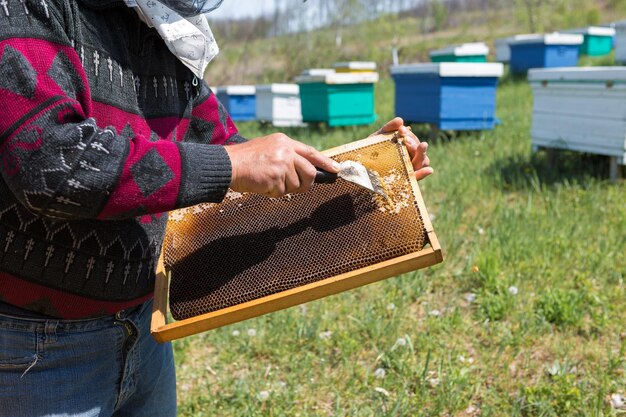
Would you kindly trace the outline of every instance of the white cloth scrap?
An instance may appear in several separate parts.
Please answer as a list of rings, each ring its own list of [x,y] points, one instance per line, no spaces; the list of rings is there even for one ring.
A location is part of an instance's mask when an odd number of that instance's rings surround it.
[[[206,15],[202,14],[186,18],[174,11],[157,0],[124,0],[127,6],[133,8],[138,14],[142,21],[150,27],[154,27],[165,42],[170,51],[199,78],[203,77],[205,69],[209,63],[219,52],[219,48],[208,23]]]

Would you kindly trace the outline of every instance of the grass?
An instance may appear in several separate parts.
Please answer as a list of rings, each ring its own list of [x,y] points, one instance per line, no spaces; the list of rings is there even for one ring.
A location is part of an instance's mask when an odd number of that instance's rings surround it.
[[[563,152],[553,170],[548,168],[545,154],[530,152],[531,93],[526,81],[506,79],[498,89],[498,116],[502,122],[495,130],[443,136],[432,141],[429,154],[437,173],[420,183],[437,234],[446,253],[443,265],[411,273],[297,307],[174,342],[177,363],[180,416],[617,416],[607,399],[612,394],[626,394],[625,334],[626,316],[626,182],[608,182],[608,163],[603,158]],[[288,134],[322,149],[365,137],[380,125],[332,129],[321,127],[287,130]],[[393,84],[385,78],[377,85],[377,108],[381,122],[392,117]],[[252,122],[239,126],[244,135],[252,137],[275,131]],[[424,126],[415,126],[416,130],[425,134]]]

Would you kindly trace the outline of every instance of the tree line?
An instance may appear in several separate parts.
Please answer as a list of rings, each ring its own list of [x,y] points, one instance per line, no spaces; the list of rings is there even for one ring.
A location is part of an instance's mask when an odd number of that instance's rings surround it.
[[[332,27],[336,33],[336,42],[340,45],[343,28],[365,21],[388,17],[392,19],[407,17],[415,17],[423,20],[422,31],[426,33],[443,30],[455,24],[454,15],[464,12],[475,12],[492,13],[502,10],[510,10],[518,23],[531,33],[554,30],[560,24],[602,24],[602,11],[626,12],[626,0],[432,0],[310,0],[303,2],[292,0],[274,0],[275,7],[272,13],[241,19],[217,19],[210,22],[218,33],[231,41],[241,41],[278,36],[317,29],[321,27]]]

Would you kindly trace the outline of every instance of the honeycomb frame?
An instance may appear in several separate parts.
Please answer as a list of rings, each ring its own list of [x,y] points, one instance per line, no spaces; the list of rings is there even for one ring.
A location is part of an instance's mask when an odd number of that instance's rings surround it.
[[[157,268],[151,329],[152,336],[159,342],[164,342],[195,334],[276,311],[358,287],[404,273],[430,266],[443,261],[442,252],[431,222],[418,184],[414,176],[411,162],[402,141],[395,132],[391,134],[381,134],[324,151],[323,153],[331,157],[335,157],[342,154],[359,152],[359,150],[389,141],[398,144],[400,165],[405,172],[412,194],[411,198],[416,207],[423,226],[425,246],[418,250],[315,281],[291,288],[194,316],[167,323],[168,302],[172,275],[165,262],[163,252]],[[170,215],[170,221],[174,221]]]

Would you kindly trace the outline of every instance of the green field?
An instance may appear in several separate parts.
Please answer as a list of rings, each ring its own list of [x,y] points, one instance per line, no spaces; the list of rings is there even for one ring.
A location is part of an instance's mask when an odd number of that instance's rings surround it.
[[[444,251],[444,262],[436,267],[396,277],[352,291],[175,342],[181,416],[606,416],[622,414],[609,401],[612,394],[626,394],[626,181],[608,182],[608,162],[605,158],[562,152],[553,170],[548,168],[546,154],[530,152],[531,90],[525,81],[504,79],[498,90],[498,116],[502,122],[494,131],[450,134],[432,140],[429,154],[436,173],[419,184]],[[286,130],[289,135],[323,149],[365,137],[380,125],[329,130],[322,127]],[[393,116],[393,82],[385,78],[376,86],[377,111],[381,122]],[[248,122],[239,126],[244,135],[252,137],[272,132],[271,128]],[[423,126],[414,126],[416,131],[426,133]]]

